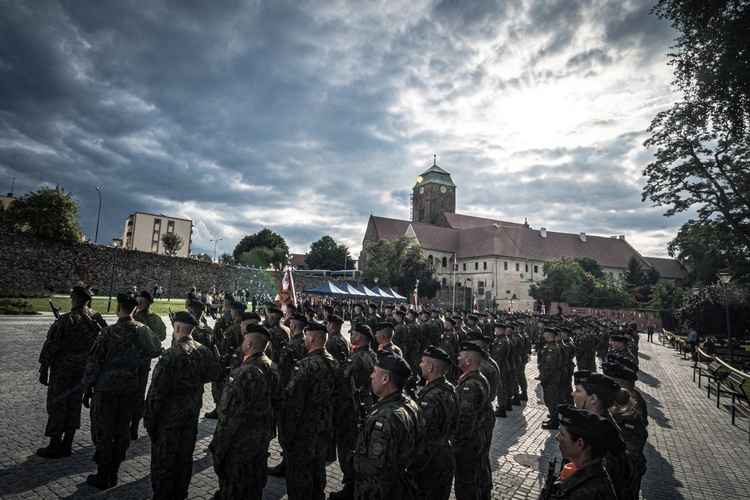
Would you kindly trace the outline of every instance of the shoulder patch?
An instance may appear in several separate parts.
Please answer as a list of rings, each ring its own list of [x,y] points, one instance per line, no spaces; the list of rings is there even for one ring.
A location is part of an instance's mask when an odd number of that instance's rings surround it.
[[[299,366],[295,366],[293,369],[293,372],[296,373],[299,371]]]
[[[465,386],[462,388],[463,392],[470,392],[471,390],[471,388],[467,386]]]
[[[626,430],[631,432],[635,430],[635,425],[631,422],[624,422],[622,428]]]
[[[421,401],[420,403],[420,407],[423,408],[427,408],[428,406],[428,402],[426,401]]]
[[[351,364],[353,361],[351,357],[349,357],[346,359],[346,363],[348,364]]]
[[[374,429],[380,431],[382,431],[383,427],[383,423],[379,421],[376,421],[374,425]]]
[[[229,383],[233,383],[234,381],[234,377],[230,376],[229,378],[228,376],[227,382]]]

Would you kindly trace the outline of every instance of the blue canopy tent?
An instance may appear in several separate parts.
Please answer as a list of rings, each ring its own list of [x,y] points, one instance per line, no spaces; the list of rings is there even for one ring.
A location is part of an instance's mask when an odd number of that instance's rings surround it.
[[[383,298],[380,294],[376,293],[369,289],[363,284],[361,284],[355,289],[370,298],[381,300],[383,300]]]
[[[385,292],[393,296],[397,301],[401,301],[405,302],[409,300],[405,297],[400,295],[396,292],[390,287]]]
[[[305,293],[315,295],[321,295],[337,297],[343,297],[348,298],[352,296],[348,293],[343,291],[335,285],[329,281],[325,281],[324,283],[316,287],[302,290],[304,294]]]
[[[339,288],[344,292],[349,294],[350,298],[361,299],[367,297],[367,295],[361,291],[355,288],[347,282],[344,282]]]

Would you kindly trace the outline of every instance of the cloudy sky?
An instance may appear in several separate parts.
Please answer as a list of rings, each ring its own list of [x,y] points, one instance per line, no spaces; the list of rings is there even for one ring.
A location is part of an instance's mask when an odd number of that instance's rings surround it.
[[[230,252],[241,238],[267,226],[283,236],[293,252],[307,252],[311,243],[327,233],[358,255],[369,214],[409,219],[409,195],[418,175],[433,164],[433,153],[457,185],[457,212],[529,224],[535,228],[606,236],[623,234],[645,256],[666,256],[666,246],[686,217],[663,218],[663,209],[641,202],[642,171],[653,155],[643,145],[651,118],[675,101],[666,54],[676,34],[667,23],[648,13],[652,4],[638,0],[470,0],[338,1],[328,0],[37,2],[0,0],[0,192],[9,192],[15,176],[15,196],[56,184],[73,194],[81,209],[80,221],[87,237],[94,239],[99,186],[103,200],[98,242],[107,244],[122,234],[125,218],[135,211],[166,214],[194,220],[193,252],[214,252],[210,239],[222,238],[217,253]]]

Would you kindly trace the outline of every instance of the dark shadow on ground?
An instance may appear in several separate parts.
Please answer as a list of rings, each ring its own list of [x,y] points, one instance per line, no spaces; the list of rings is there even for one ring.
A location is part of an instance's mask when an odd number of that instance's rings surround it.
[[[89,460],[93,454],[93,445],[75,448],[72,456],[58,459],[48,459],[39,457],[32,452],[24,462],[0,471],[0,496],[5,497],[12,494],[35,489],[64,477],[82,474],[92,470],[94,464]]]
[[[673,466],[655,449],[651,443],[647,443],[644,451],[647,461],[647,470],[641,485],[641,497],[645,500],[654,499],[658,500],[669,499],[681,500],[685,498],[677,489],[685,486],[682,482],[675,477],[675,472]]]
[[[649,420],[654,422],[662,428],[673,428],[670,424],[670,419],[665,416],[661,409],[662,407],[660,402],[645,392],[641,391],[641,393],[647,404]]]
[[[661,382],[657,379],[651,375],[642,371],[638,371],[638,381],[644,384],[654,388],[658,388],[661,386]]]
[[[652,358],[652,357],[641,352],[639,352],[639,358],[645,359],[647,360],[651,360]]]

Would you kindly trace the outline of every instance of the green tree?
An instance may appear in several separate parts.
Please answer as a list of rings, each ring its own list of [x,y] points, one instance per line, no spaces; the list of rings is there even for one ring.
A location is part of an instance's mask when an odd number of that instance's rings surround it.
[[[572,305],[585,305],[581,292],[586,273],[580,265],[568,257],[563,257],[559,259],[552,259],[545,262],[543,266],[544,279],[540,282],[531,286],[530,293],[535,300],[543,302],[548,306],[553,302],[566,302]]]
[[[415,243],[414,238],[402,237],[394,241],[380,240],[367,244],[364,249],[365,256],[364,260],[363,279],[367,285],[374,286],[376,277],[378,285],[385,287],[391,286],[400,294],[409,297],[412,293],[418,279],[419,281],[419,297],[433,298],[439,289],[440,285],[435,275],[434,266],[430,265],[423,252],[422,247]]]
[[[203,252],[202,252],[197,255],[197,259],[209,262],[213,262],[213,259],[207,253]]]
[[[604,276],[604,272],[602,268],[596,260],[586,257],[576,258],[573,260],[580,265],[583,270],[591,274],[595,279],[599,279]]]
[[[184,246],[184,241],[182,237],[174,233],[166,233],[161,236],[161,238],[164,254],[171,255],[176,255],[179,250]]]
[[[224,253],[220,255],[219,259],[218,259],[220,263],[227,265],[234,265],[236,262],[232,254],[226,253]]]
[[[654,286],[651,300],[648,306],[653,309],[675,311],[680,308],[683,302],[684,291],[680,288],[671,280],[661,279]]]
[[[354,269],[354,262],[349,253],[348,246],[341,244],[337,244],[331,236],[325,235],[318,240],[312,243],[306,257],[306,263],[310,269],[325,269],[329,270]]]
[[[239,263],[256,267],[265,268],[271,265],[276,269],[283,269],[288,259],[289,249],[283,237],[268,228],[265,228],[257,233],[245,236],[237,245],[233,252],[234,259]]]
[[[57,186],[53,188],[41,188],[35,192],[31,192],[13,201],[3,215],[3,226],[12,231],[25,232],[42,238],[72,243],[78,243],[82,241],[82,236],[80,224],[78,220],[79,206],[73,199],[71,194]]]
[[[628,261],[628,267],[623,276],[626,286],[631,290],[646,283],[646,274],[638,258],[633,254]]]

